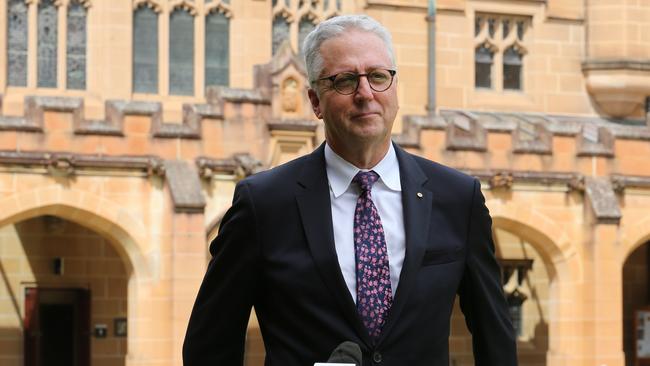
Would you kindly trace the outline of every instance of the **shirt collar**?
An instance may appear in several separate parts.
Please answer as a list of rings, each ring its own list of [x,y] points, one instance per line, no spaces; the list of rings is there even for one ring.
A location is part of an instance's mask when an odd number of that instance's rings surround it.
[[[354,176],[361,170],[344,159],[331,149],[331,147],[326,142],[325,151],[325,157],[327,174],[330,187],[335,197],[338,197],[346,191],[350,185]],[[380,180],[390,189],[394,191],[401,191],[401,185],[398,160],[392,142],[388,151],[379,163],[373,167],[363,171],[373,170],[380,176]]]

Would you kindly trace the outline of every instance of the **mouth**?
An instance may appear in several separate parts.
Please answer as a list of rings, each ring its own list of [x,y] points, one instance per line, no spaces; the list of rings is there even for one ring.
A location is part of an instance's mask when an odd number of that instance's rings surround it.
[[[372,116],[379,115],[379,113],[375,112],[364,112],[362,113],[357,113],[352,115],[351,118],[354,119],[360,119],[367,118]]]

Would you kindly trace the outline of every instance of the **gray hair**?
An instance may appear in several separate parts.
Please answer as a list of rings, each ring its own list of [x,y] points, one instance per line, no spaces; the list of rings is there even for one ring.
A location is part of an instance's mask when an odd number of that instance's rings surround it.
[[[303,47],[308,79],[311,87],[315,88],[314,80],[318,78],[323,69],[323,59],[320,53],[320,48],[323,42],[329,39],[342,35],[346,30],[355,29],[372,33],[378,36],[384,43],[387,49],[393,67],[395,67],[395,58],[392,43],[391,35],[387,29],[373,18],[363,14],[358,15],[344,15],[331,18],[318,24],[314,30],[308,34],[303,43]]]

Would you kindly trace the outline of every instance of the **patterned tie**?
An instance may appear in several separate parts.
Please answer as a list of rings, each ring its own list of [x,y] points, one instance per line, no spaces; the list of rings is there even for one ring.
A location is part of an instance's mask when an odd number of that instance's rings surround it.
[[[384,230],[376,207],[371,198],[371,187],[379,178],[378,174],[373,171],[357,173],[352,182],[358,184],[362,191],[357,201],[354,219],[354,238],[356,261],[357,293],[357,310],[370,335],[374,337],[379,337],[393,300],[391,286],[389,265]]]

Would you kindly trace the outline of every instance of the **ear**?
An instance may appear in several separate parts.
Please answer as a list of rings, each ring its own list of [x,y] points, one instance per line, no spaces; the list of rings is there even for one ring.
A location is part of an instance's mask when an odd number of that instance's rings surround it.
[[[308,96],[310,100],[312,107],[312,109],[314,113],[318,119],[322,119],[322,115],[320,107],[320,101],[316,91],[312,88],[308,89]]]

